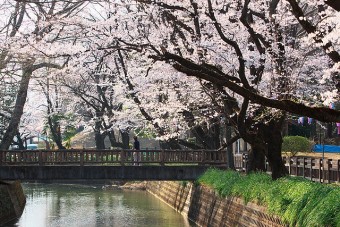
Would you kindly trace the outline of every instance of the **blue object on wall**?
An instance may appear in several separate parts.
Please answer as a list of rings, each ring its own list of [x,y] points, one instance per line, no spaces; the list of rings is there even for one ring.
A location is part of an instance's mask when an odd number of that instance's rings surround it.
[[[314,144],[313,151],[315,152],[319,152],[336,153],[340,153],[340,146],[332,145],[324,145],[316,144],[315,146]]]

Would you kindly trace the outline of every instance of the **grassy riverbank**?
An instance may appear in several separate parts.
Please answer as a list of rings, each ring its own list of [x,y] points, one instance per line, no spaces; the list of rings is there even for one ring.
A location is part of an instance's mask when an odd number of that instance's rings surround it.
[[[222,197],[229,196],[235,196],[243,198],[247,202],[251,201],[268,207],[268,211],[273,214],[277,215],[290,226],[333,226],[340,227],[340,187],[333,185],[327,185],[316,183],[300,178],[292,177],[288,177],[273,181],[269,175],[262,173],[250,174],[246,176],[234,171],[225,171],[210,169],[197,181],[201,184],[209,186],[215,189]]]

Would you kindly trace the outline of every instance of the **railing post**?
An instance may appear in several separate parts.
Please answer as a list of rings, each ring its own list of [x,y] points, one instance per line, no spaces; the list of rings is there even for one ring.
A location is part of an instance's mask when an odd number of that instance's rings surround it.
[[[340,159],[338,159],[337,168],[338,166],[336,176],[336,181],[339,182],[340,182]]]
[[[39,166],[42,166],[43,165],[42,154],[42,150],[39,150]]]
[[[340,160],[338,160],[337,163],[337,182],[340,182]]]
[[[312,182],[313,180],[313,158],[309,158],[310,160],[310,178]]]
[[[120,155],[120,160],[121,166],[124,166],[125,164],[125,150],[121,150]]]
[[[204,166],[206,160],[205,159],[205,154],[203,149],[201,152],[202,160],[201,161]]]
[[[84,166],[84,154],[83,150],[80,150],[80,166]]]
[[[319,157],[318,161],[319,159],[319,182],[321,182],[321,177],[322,179],[321,174],[324,172],[320,170],[324,168],[322,167],[323,163],[322,159],[320,159]]]
[[[299,158],[297,157],[295,157],[295,176],[298,176],[299,168],[298,164]]]
[[[332,159],[326,159],[327,165],[327,170],[328,172],[327,173],[328,183],[331,183],[331,178],[330,180],[331,174],[331,167]]]
[[[160,159],[160,165],[163,166],[164,166],[165,153],[164,150],[161,150]]]
[[[248,166],[247,168],[248,161],[247,158],[248,160],[248,158],[246,154],[242,154],[241,158],[242,157],[241,161],[242,159],[242,163],[241,166],[242,164],[241,168],[244,172],[248,172],[247,171]]]
[[[305,157],[303,157],[303,178],[305,178]]]

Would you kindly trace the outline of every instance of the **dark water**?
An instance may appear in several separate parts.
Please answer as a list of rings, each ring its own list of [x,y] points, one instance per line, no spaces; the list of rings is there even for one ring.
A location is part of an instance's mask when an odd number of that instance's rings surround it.
[[[145,191],[103,190],[101,186],[50,184],[22,184],[27,198],[26,206],[20,219],[11,226],[34,227],[45,227],[47,226],[66,227],[118,226],[116,227],[131,226],[155,226],[159,227],[166,226],[172,227],[195,226],[188,223],[187,219],[175,211],[167,205]]]

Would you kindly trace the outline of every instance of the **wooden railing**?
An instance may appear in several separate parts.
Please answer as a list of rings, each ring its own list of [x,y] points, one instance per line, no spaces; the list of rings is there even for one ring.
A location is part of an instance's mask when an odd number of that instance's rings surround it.
[[[0,165],[79,165],[81,166],[86,165],[116,165],[151,164],[157,164],[162,165],[174,163],[181,164],[200,164],[215,165],[226,164],[226,155],[224,151],[208,150],[142,150],[138,151],[132,150],[92,150],[73,149],[69,150],[34,150],[12,151],[0,151]],[[134,160],[134,151],[139,158],[138,164]]]
[[[327,183],[340,182],[340,160],[326,159],[319,158],[303,157],[284,157],[283,159],[286,167],[287,167],[290,175],[295,176],[301,176],[310,180],[315,181]]]
[[[132,165],[139,164],[143,165],[152,164],[164,165],[169,164],[184,164],[215,165],[227,165],[227,159],[225,151],[207,150],[142,150],[138,151],[130,150],[92,150],[73,149],[69,150],[36,150],[14,151],[0,151],[0,165],[81,165]],[[327,159],[307,157],[283,157],[283,160],[291,176],[300,176],[315,181],[327,183],[340,182],[340,160]],[[248,159],[247,154],[238,154],[234,156],[235,168],[240,171],[246,171]],[[136,151],[140,158],[138,163],[134,162],[133,155]],[[270,172],[270,166],[266,162],[267,171]]]
[[[340,183],[340,160],[316,158],[310,157],[283,157],[284,163],[288,171],[291,176],[300,176],[311,180],[316,182],[331,183],[337,182]],[[235,155],[235,168],[241,171],[246,171],[247,161],[248,163],[248,158],[246,154]],[[267,172],[271,172],[270,167],[267,161],[266,163]]]

